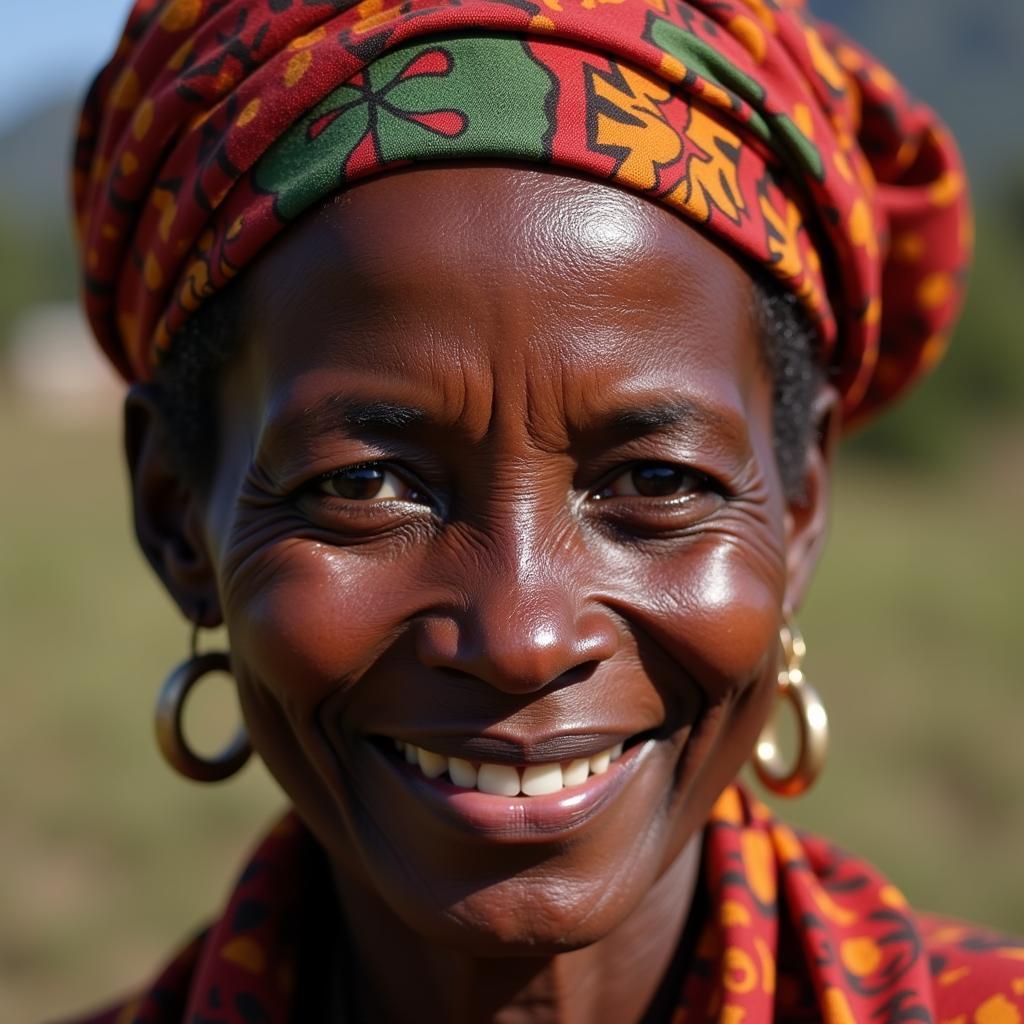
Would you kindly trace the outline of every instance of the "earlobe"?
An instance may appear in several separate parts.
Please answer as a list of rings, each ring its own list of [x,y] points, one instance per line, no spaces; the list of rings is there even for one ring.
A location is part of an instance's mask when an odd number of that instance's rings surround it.
[[[789,500],[785,518],[787,547],[787,583],[783,610],[787,616],[795,615],[804,599],[827,536],[831,473],[840,432],[841,420],[839,396],[834,387],[827,383],[822,385],[815,399],[813,409],[814,432],[807,446],[803,491],[799,497]]]
[[[130,388],[124,403],[124,444],[130,477],[136,537],[150,564],[186,618],[204,627],[213,628],[220,624],[222,619],[215,575],[203,529],[201,493],[195,484],[187,479],[168,442],[167,425],[151,385],[137,384]]]

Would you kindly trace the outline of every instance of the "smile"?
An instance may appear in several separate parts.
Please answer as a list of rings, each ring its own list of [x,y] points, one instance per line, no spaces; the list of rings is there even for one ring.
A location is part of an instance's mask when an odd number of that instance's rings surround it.
[[[555,841],[575,833],[625,792],[643,774],[659,744],[649,731],[624,740],[608,736],[601,745],[598,736],[560,736],[549,742],[530,744],[495,744],[491,738],[467,736],[440,741],[435,745],[448,747],[446,753],[380,733],[362,749],[373,754],[366,765],[379,792],[388,793],[388,800],[375,800],[375,806],[387,805],[405,816],[425,814],[433,821],[489,841],[514,842]]]
[[[554,794],[583,784],[592,776],[604,774],[623,754],[623,743],[618,743],[590,757],[575,758],[569,761],[527,765],[521,767],[505,764],[477,763],[458,757],[450,757],[395,739],[395,749],[409,764],[416,765],[426,779],[438,779],[446,775],[454,787],[502,797],[536,797]]]

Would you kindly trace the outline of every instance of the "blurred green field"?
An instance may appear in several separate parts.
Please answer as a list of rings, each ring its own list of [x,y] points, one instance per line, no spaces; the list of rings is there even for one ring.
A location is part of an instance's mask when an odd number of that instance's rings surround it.
[[[39,1021],[86,1007],[144,978],[188,931],[215,909],[243,853],[284,802],[258,765],[224,786],[200,788],[180,780],[161,764],[150,735],[154,692],[167,669],[185,654],[189,636],[133,547],[115,422],[48,424],[0,393],[0,463],[4,468],[0,554],[0,641],[7,665],[0,728],[0,1021]],[[822,832],[874,861],[906,890],[915,905],[962,915],[1024,934],[1024,705],[1019,654],[1024,588],[1021,524],[1024,505],[1024,433],[979,436],[959,471],[916,477],[847,460],[840,471],[830,548],[801,624],[809,645],[807,673],[822,691],[833,719],[834,739],[828,772],[816,793],[783,808],[788,819]],[[234,722],[229,694],[210,713],[225,735]]]

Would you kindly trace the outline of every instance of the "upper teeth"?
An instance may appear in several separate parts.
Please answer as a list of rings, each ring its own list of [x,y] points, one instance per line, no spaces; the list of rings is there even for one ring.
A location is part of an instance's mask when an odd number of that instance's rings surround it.
[[[569,787],[581,784],[592,774],[601,774],[608,770],[609,765],[622,755],[623,745],[619,743],[591,757],[574,759],[569,761],[530,765],[522,769],[503,764],[474,763],[457,757],[448,757],[395,739],[396,750],[411,764],[417,764],[423,774],[429,778],[437,778],[446,773],[453,785],[465,789],[474,789],[487,794],[511,797],[519,795],[538,796],[555,793]]]

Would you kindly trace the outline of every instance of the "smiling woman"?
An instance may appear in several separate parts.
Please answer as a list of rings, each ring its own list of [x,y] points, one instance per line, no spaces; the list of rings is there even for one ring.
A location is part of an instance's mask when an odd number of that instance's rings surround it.
[[[525,168],[421,168],[363,183],[283,236],[247,280],[247,341],[224,374],[223,434],[209,504],[234,510],[206,539],[211,571],[177,598],[188,607],[218,608],[232,638],[232,664],[253,742],[343,870],[344,885],[377,894],[420,930],[466,951],[496,944],[556,950],[596,941],[634,907],[695,834],[712,801],[744,762],[774,692],[778,606],[799,600],[785,588],[803,575],[785,562],[813,549],[818,517],[810,508],[787,530],[773,455],[771,383],[759,355],[748,274],[667,210],[599,184]],[[197,578],[194,552],[185,568],[167,563],[165,470],[156,451],[135,465],[144,544],[168,579]],[[620,744],[627,749],[612,767],[550,799],[508,801],[509,797],[583,758],[595,768]],[[588,226],[613,216],[630,227],[634,250],[603,247]],[[478,772],[474,795],[438,781],[450,757]],[[414,745],[423,772],[408,771],[393,741]],[[631,865],[620,885],[609,887],[609,866]],[[454,221],[464,228],[440,249],[436,241]]]
[[[823,842],[791,832],[733,782],[751,755],[773,789],[798,793],[821,770],[825,713],[799,671],[804,645],[793,625],[824,540],[830,460],[843,425],[876,411],[937,357],[957,307],[967,212],[959,164],[947,136],[863,53],[814,24],[799,6],[732,2],[534,8],[491,0],[406,4],[140,3],[84,112],[76,180],[89,312],[99,340],[130,381],[125,422],[138,539],[155,572],[191,623],[227,627],[231,659],[187,662],[165,689],[160,734],[171,763],[197,778],[228,775],[252,745],[295,806],[259,848],[221,918],[134,999],[93,1020],[184,1021],[911,1021],[1016,1011],[1021,950],[1007,940],[912,914],[896,887]],[[227,764],[197,760],[180,729],[181,702],[209,666],[232,670],[248,736]],[[802,724],[798,764],[782,771],[765,726],[778,696],[794,701]],[[913,231],[926,243],[910,263],[887,259],[888,236]]]

